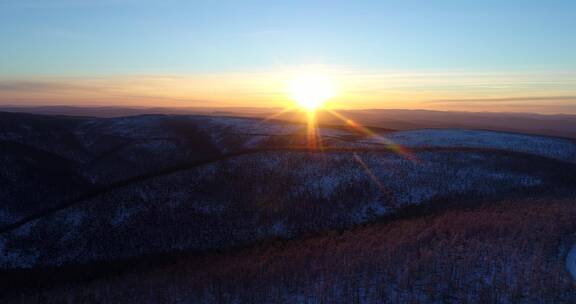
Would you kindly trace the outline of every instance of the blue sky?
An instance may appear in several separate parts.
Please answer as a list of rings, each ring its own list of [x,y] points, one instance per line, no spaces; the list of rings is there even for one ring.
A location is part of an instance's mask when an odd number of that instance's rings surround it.
[[[390,73],[512,73],[518,75],[541,73],[538,79],[549,79],[547,75],[576,72],[576,1],[501,1],[405,1],[369,0],[362,1],[266,0],[209,0],[205,1],[151,0],[0,0],[0,80],[18,81],[52,77],[106,77],[148,75],[177,76],[232,73],[253,73],[295,66],[314,65],[343,68],[359,73],[385,74]],[[558,93],[546,91],[549,95],[571,95],[569,80]],[[509,95],[487,94],[493,97],[519,97],[521,93]]]

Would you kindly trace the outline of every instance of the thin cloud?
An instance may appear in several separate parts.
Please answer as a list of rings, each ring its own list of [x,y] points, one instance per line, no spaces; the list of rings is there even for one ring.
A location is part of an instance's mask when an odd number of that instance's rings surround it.
[[[432,100],[426,102],[428,103],[495,103],[518,102],[522,102],[545,101],[572,101],[576,102],[576,96],[540,96],[536,97],[520,97],[498,98],[485,98],[463,99],[446,99]]]
[[[12,80],[6,80],[4,81],[0,81],[0,92],[29,92],[46,91],[61,90],[78,89],[78,86],[59,82],[28,81]]]

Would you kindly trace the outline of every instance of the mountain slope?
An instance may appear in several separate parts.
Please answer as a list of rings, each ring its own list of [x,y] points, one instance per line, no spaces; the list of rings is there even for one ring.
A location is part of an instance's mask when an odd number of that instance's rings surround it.
[[[457,198],[472,202],[488,198],[572,197],[576,188],[576,165],[534,156],[509,152],[433,149],[413,152],[418,162],[404,158],[388,151],[341,152],[269,151],[243,155],[189,169],[147,178],[78,202],[72,206],[31,221],[14,230],[3,233],[0,238],[4,248],[0,264],[4,267],[27,267],[84,262],[182,250],[207,250],[227,248],[273,237],[293,237],[328,229],[345,228],[386,215],[392,215],[412,205],[435,204],[441,207],[443,203]],[[181,233],[184,228],[191,233]]]
[[[153,115],[116,118],[48,117],[25,114],[0,113],[7,123],[0,123],[0,199],[0,280],[17,279],[13,286],[17,291],[34,281],[45,287],[49,298],[57,302],[61,294],[99,298],[103,283],[140,290],[140,283],[162,285],[164,297],[172,302],[182,296],[196,301],[287,302],[310,300],[348,303],[384,299],[388,301],[465,302],[499,301],[564,302],[575,295],[569,291],[572,239],[576,230],[572,222],[576,192],[576,143],[570,139],[480,130],[455,129],[367,132],[352,128],[320,126],[322,147],[310,151],[306,125],[232,117]],[[86,286],[73,281],[83,269],[96,274],[84,276],[85,280],[95,280],[99,272],[106,276]],[[77,289],[48,285],[57,272]],[[169,274],[178,270],[163,263],[179,265],[183,272],[173,283],[176,292],[170,293]],[[113,292],[105,302],[125,299]],[[128,276],[118,276],[114,269],[124,269]],[[466,288],[474,291],[468,295],[457,292]],[[283,244],[279,248],[269,245],[274,240]],[[265,276],[263,268],[270,267],[271,277]],[[502,287],[498,290],[487,288],[491,283]],[[543,274],[544,269],[551,269],[557,274]]]
[[[576,209],[575,200],[521,200],[493,202],[460,210],[447,210],[439,214],[402,219],[369,225],[346,231],[331,231],[303,239],[270,242],[245,249],[207,255],[182,255],[169,258],[153,258],[90,266],[0,273],[2,283],[13,288],[9,298],[27,302],[57,303],[72,300],[84,302],[139,302],[146,301],[208,303],[281,303],[310,302],[345,303],[417,302],[436,303],[499,303],[503,302],[540,303],[571,303],[576,296],[572,279],[565,267],[564,259],[574,240]]]

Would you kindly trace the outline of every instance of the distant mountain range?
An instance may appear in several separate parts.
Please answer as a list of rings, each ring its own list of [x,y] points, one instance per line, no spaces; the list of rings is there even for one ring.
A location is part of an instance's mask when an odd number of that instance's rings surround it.
[[[530,113],[464,112],[420,110],[386,109],[368,109],[364,110],[343,110],[337,112],[366,126],[402,130],[429,128],[467,128],[517,132],[554,136],[576,138],[576,115],[547,115]],[[10,111],[43,114],[82,116],[107,117],[117,117],[146,114],[175,114],[186,115],[195,114],[221,116],[268,117],[276,114],[282,110],[273,108],[241,108],[237,107],[223,108],[167,108],[159,107],[155,108],[135,107],[88,107],[54,106],[30,107],[0,107],[0,111]],[[340,120],[328,113],[321,113],[320,122],[327,124],[343,124]],[[295,115],[290,112],[275,116],[278,120],[301,121],[303,115]]]

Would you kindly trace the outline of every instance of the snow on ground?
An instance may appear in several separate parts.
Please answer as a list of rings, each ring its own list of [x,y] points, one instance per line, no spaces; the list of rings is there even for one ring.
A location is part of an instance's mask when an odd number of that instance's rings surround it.
[[[576,279],[576,243],[572,248],[568,254],[566,261],[566,265],[567,269],[574,279],[575,281]]]
[[[302,129],[302,125],[280,123],[248,118],[237,118],[211,117],[206,119],[206,128],[217,127],[225,129],[232,133],[243,134],[280,135],[287,135],[295,133]]]
[[[497,155],[479,152],[417,152],[420,162],[416,163],[393,153],[359,152],[355,156],[348,152],[330,152],[322,154],[277,151],[245,155],[191,169],[160,176],[118,189],[25,225],[14,232],[0,235],[0,242],[5,245],[0,251],[0,268],[15,265],[26,267],[54,262],[48,257],[37,258],[35,249],[46,241],[37,234],[53,237],[54,249],[50,254],[57,257],[58,262],[75,261],[91,258],[69,254],[70,250],[88,250],[84,247],[69,248],[71,243],[79,244],[90,235],[100,235],[100,242],[116,242],[118,235],[139,234],[134,242],[146,242],[147,238],[163,235],[154,229],[143,229],[134,223],[144,223],[152,218],[169,219],[166,223],[186,223],[195,227],[194,237],[167,240],[147,249],[151,253],[172,248],[198,249],[223,248],[256,236],[260,238],[291,235],[299,231],[312,232],[316,229],[336,228],[364,222],[406,206],[419,204],[445,197],[480,197],[527,189],[546,182],[538,172],[519,172],[504,165]],[[234,235],[211,235],[215,222],[221,231],[234,231]],[[260,212],[266,215],[264,220],[242,216]],[[114,227],[115,234],[102,233],[99,227]],[[103,251],[94,254],[101,258],[118,258]],[[25,244],[21,250],[9,246],[15,242]],[[299,221],[311,212],[314,216],[313,220]],[[123,254],[130,255],[131,249],[125,246]],[[37,224],[37,229],[22,231]],[[310,203],[310,210],[301,203]]]
[[[107,119],[97,119],[89,120],[82,125],[79,129],[75,130],[76,134],[86,141],[89,142],[94,134],[101,135],[112,135],[130,138],[143,138],[149,136],[160,136],[165,135],[161,124],[168,118],[163,115],[142,115],[140,116],[135,116]]]
[[[339,129],[329,128],[323,127],[319,129],[319,132],[321,136],[335,137],[344,137],[348,136],[355,135],[355,134],[345,130]]]
[[[425,129],[390,133],[382,137],[374,137],[366,139],[355,138],[355,134],[345,130],[324,127],[319,129],[319,133],[324,141],[335,147],[360,148],[371,148],[376,144],[393,143],[410,148],[435,147],[476,148],[496,149],[508,151],[526,153],[566,161],[576,162],[576,142],[568,139],[513,133],[481,130],[457,129]],[[212,135],[221,137],[223,133],[250,136],[245,140],[244,148],[255,148],[266,142],[267,138],[274,136],[281,136],[298,134],[303,132],[305,126],[244,118],[213,117],[205,119],[205,126],[210,130],[221,130],[217,132],[211,131]]]
[[[350,185],[357,185],[363,192],[361,199],[355,200],[362,206],[354,216],[364,218],[368,204],[377,216],[386,212],[382,205],[370,203],[382,200],[377,182],[393,196],[382,199],[386,202],[393,200],[397,205],[418,204],[444,194],[464,194],[473,191],[479,193],[490,194],[505,188],[536,187],[542,184],[541,176],[518,173],[504,167],[485,166],[495,161],[490,156],[471,152],[445,155],[434,152],[420,152],[417,157],[423,161],[418,164],[394,154],[366,153],[357,154],[364,164],[363,166],[348,153],[334,153],[319,155],[273,153],[265,155],[253,155],[236,158],[230,162],[240,170],[253,167],[250,171],[254,176],[244,178],[248,180],[258,179],[258,175],[289,176],[287,180],[292,181],[290,195],[295,202],[302,199],[298,196],[309,194],[321,200],[340,200],[340,195],[347,192]],[[262,183],[256,183],[255,187],[266,187],[266,180],[262,179]],[[476,162],[469,162],[470,159],[480,159]]]
[[[403,131],[395,132],[384,137],[399,145],[409,147],[457,147],[480,148],[498,149],[510,151],[527,153],[566,161],[576,162],[576,142],[569,139],[558,138],[491,131],[459,129],[421,129],[423,130]],[[374,137],[371,141],[378,141]]]
[[[224,117],[204,117],[202,118],[193,118],[201,120],[200,125],[206,132],[211,137],[211,141],[225,153],[238,148],[245,149],[253,149],[265,147],[270,144],[269,139],[275,138],[280,139],[273,144],[277,145],[281,143],[299,145],[306,131],[307,125],[285,123],[273,121],[267,121],[259,119]],[[330,128],[319,128],[318,133],[323,143],[329,146],[338,147],[356,148],[363,147],[373,147],[374,144],[361,143],[352,141],[354,134],[345,130]],[[230,144],[231,142],[235,142],[236,146]]]

